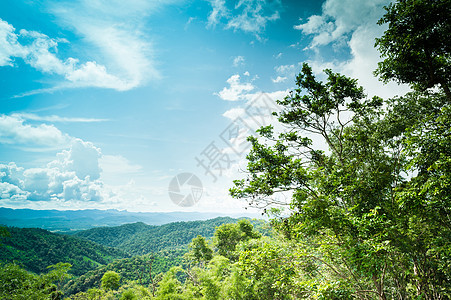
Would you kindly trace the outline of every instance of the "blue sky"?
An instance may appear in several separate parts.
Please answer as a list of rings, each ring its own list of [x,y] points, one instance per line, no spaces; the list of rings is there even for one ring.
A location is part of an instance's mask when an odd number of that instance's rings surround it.
[[[105,0],[52,1],[6,0],[0,3],[0,206],[16,208],[56,209],[113,208],[135,211],[199,211],[242,212],[246,204],[229,198],[227,191],[232,185],[232,180],[242,177],[246,147],[242,140],[259,125],[272,122],[265,109],[271,101],[281,98],[294,86],[294,79],[303,61],[309,62],[319,77],[322,69],[327,68],[359,79],[369,95],[387,97],[403,93],[408,89],[395,85],[383,85],[371,76],[379,57],[373,46],[375,37],[380,36],[384,29],[375,24],[389,0],[268,1],[264,0],[158,1],[135,0],[129,1]],[[174,176],[183,172],[194,173],[203,184],[202,196],[195,206],[181,207],[173,203],[168,194],[168,186]],[[238,130],[232,136],[229,129]]]

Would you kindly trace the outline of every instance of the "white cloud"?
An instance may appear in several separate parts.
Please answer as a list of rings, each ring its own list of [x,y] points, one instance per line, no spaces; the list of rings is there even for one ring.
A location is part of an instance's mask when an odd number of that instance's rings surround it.
[[[245,60],[243,56],[238,56],[234,58],[233,61],[233,66],[236,67],[241,66],[239,65],[244,65]]]
[[[28,120],[38,121],[53,122],[74,123],[82,123],[101,122],[108,121],[108,119],[88,118],[63,117],[55,115],[45,116],[40,116],[35,114],[27,113],[15,113],[17,114],[12,114],[11,117],[16,118]]]
[[[295,70],[295,65],[293,64],[289,65],[282,65],[275,67],[275,71],[280,74],[284,74],[291,73]]]
[[[245,83],[241,83],[240,78],[240,77],[237,73],[236,75],[232,75],[227,81],[229,85],[229,87],[224,87],[223,90],[216,94],[221,98],[221,99],[229,101],[237,101],[245,99],[246,92],[248,92],[254,89],[254,86],[250,83],[249,82]]]
[[[275,72],[276,70],[277,76],[275,79],[271,77],[272,82],[275,83],[280,83],[284,82],[289,78],[295,78],[296,76],[296,72],[298,71],[297,67],[298,69],[299,64],[292,64],[288,65],[282,65],[274,67]]]
[[[16,115],[14,116],[0,115],[0,143],[13,144],[33,144],[51,147],[60,147],[67,144],[71,139],[68,135],[64,134],[53,125],[42,124],[35,126],[24,123],[24,119]]]
[[[376,24],[377,20],[382,17],[385,11],[382,6],[389,4],[391,0],[382,0],[372,1],[360,0],[356,1],[352,0],[327,0],[323,5],[323,10],[321,15],[316,15],[309,17],[306,23],[294,27],[301,30],[303,34],[314,36],[310,44],[310,48],[316,50],[316,58],[308,61],[315,73],[319,74],[324,69],[329,68],[336,72],[358,79],[358,83],[363,86],[369,96],[377,95],[385,98],[406,93],[410,89],[406,86],[402,86],[392,83],[385,85],[373,76],[373,72],[377,67],[377,62],[381,61],[378,51],[374,48],[375,38],[383,34],[385,27]],[[347,45],[349,48],[351,58],[345,61],[328,60],[326,55],[321,55],[321,49],[317,46],[323,46],[329,44],[334,46]]]
[[[150,37],[144,33],[143,23],[148,16],[162,6],[167,5],[181,0],[163,1],[148,1],[140,0],[120,1],[116,0],[106,1],[97,1],[78,0],[74,1],[57,1],[47,2],[46,7],[48,11],[55,16],[55,21],[68,30],[72,30],[80,38],[78,42],[87,46],[85,52],[81,51],[81,56],[89,58],[83,61],[77,58],[62,58],[58,53],[58,44],[67,40],[53,38],[39,32],[23,29],[16,33],[13,26],[0,19],[0,66],[15,66],[15,58],[20,58],[33,67],[42,72],[60,75],[63,80],[52,88],[44,88],[21,94],[23,96],[46,92],[52,92],[59,89],[82,87],[96,87],[113,89],[123,91],[131,89],[141,85],[149,80],[157,79],[161,77],[155,66],[154,53]]]
[[[226,21],[225,29],[241,30],[245,32],[254,34],[260,40],[260,35],[264,30],[268,22],[277,21],[280,17],[279,10],[281,6],[280,1],[274,1],[272,2],[264,0],[241,0],[236,3],[232,9],[227,8],[225,0],[210,0],[212,10],[208,18],[208,27],[214,27],[224,18]]]
[[[21,201],[26,200],[29,194],[28,192],[22,190],[17,186],[13,184],[6,182],[0,182],[0,200],[9,199],[13,201]],[[1,169],[1,164],[0,167]]]
[[[287,77],[285,77],[277,76],[275,79],[271,79],[273,83],[280,83],[286,81]]]
[[[63,61],[57,57],[58,47],[58,40],[51,38],[44,34],[34,31],[30,31],[23,29],[17,34],[12,26],[6,22],[0,19],[0,66],[14,66],[14,59],[19,58],[37,70],[46,73],[59,75],[67,79],[56,88],[87,87],[98,87],[115,89],[121,91],[127,90],[137,86],[142,82],[142,72],[138,72],[134,67],[138,63],[133,59],[127,59],[124,55],[123,67],[127,66],[129,73],[123,78],[110,74],[105,66],[92,61],[80,64],[78,59],[70,57]],[[112,39],[109,42],[110,46],[120,48],[120,44],[110,44],[116,42],[111,36],[105,36]],[[37,90],[37,92],[53,91],[53,88]],[[132,48],[137,45],[130,43],[128,47]],[[141,66],[146,68],[146,63]],[[122,49],[126,46],[122,44]],[[33,94],[33,92],[27,94]]]
[[[189,28],[190,24],[194,23],[192,22],[196,20],[196,17],[189,17],[188,21],[185,23],[184,29],[185,31]]]
[[[245,113],[245,112],[244,108],[240,107],[236,107],[231,109],[230,109],[226,111],[223,115],[225,117],[231,120],[235,120],[235,119],[244,115]]]
[[[340,40],[347,34],[351,33],[364,24],[374,24],[384,14],[383,6],[389,4],[391,0],[376,0],[372,1],[362,0],[328,0],[323,4],[322,11],[322,15],[314,15],[309,17],[307,22],[293,27],[300,30],[307,35],[315,35],[310,46],[311,47],[328,44]]]
[[[58,153],[56,159],[52,161],[42,168],[32,168],[26,169],[17,167],[13,162],[7,165],[0,165],[0,172],[1,182],[9,184],[0,186],[0,193],[4,195],[8,194],[8,197],[2,196],[3,199],[8,198],[13,201],[15,194],[17,199],[32,201],[55,201],[64,202],[76,200],[77,201],[101,201],[101,192],[103,189],[103,183],[99,180],[100,174],[100,169],[98,161],[101,155],[100,150],[90,143],[78,139],[74,139],[71,144],[70,149]]]
[[[25,57],[27,51],[17,42],[18,36],[14,32],[14,27],[8,23],[0,19],[0,66],[13,66],[14,64],[13,57]]]
[[[54,2],[49,9],[56,17],[57,22],[72,29],[86,41],[98,50],[97,60],[103,60],[111,70],[123,80],[125,89],[136,87],[147,80],[159,78],[159,73],[155,67],[151,38],[144,33],[143,23],[148,16],[162,6],[170,4],[179,0],[165,1],[153,1],[135,0],[123,2],[118,0],[106,1],[93,1],[81,0],[73,1]]]
[[[225,0],[211,0],[210,3],[212,7],[212,10],[208,17],[208,26],[210,27],[214,27],[219,23],[221,18],[229,16],[228,15],[228,10],[225,5]]]
[[[77,177],[81,179],[88,177],[92,180],[99,179],[101,170],[98,162],[102,152],[90,142],[85,142],[79,139],[73,139],[70,150],[64,150],[57,154],[57,159],[48,164],[48,168],[56,168],[61,171],[68,172],[74,172]]]

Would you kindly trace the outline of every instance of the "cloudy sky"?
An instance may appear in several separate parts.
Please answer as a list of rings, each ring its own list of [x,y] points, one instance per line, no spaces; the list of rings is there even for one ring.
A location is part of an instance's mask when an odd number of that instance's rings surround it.
[[[0,6],[0,206],[16,208],[57,209],[113,208],[134,211],[197,211],[242,212],[246,203],[230,199],[227,191],[233,180],[241,177],[247,145],[243,139],[256,128],[271,121],[266,115],[274,108],[273,100],[282,98],[291,89],[302,62],[309,62],[318,75],[324,67],[357,78],[368,94],[386,97],[404,93],[407,88],[394,85],[383,85],[371,75],[380,57],[373,47],[375,38],[385,30],[376,24],[390,0],[328,0],[324,1],[244,0],[66,0],[56,1],[3,0]],[[168,188],[175,175],[189,173],[196,175],[202,183],[202,196],[193,207],[181,207],[171,201]],[[191,193],[190,185],[184,185],[179,194]]]

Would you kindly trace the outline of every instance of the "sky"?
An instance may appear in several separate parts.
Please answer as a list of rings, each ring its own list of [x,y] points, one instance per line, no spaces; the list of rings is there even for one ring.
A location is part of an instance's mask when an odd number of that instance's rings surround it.
[[[357,79],[369,96],[391,97],[404,94],[408,88],[394,84],[383,85],[372,74],[381,58],[374,46],[374,39],[382,34],[385,28],[376,24],[390,0],[328,0],[324,1],[236,0],[74,0],[60,1],[2,0],[0,8],[0,207],[51,209],[116,209],[132,211],[189,211],[243,213],[247,202],[230,198],[228,191],[234,179],[243,178],[249,146],[244,139],[259,127],[274,122],[269,112],[279,109],[275,103],[295,87],[295,78],[304,61],[310,64],[318,78],[323,78],[322,71],[327,68]]]

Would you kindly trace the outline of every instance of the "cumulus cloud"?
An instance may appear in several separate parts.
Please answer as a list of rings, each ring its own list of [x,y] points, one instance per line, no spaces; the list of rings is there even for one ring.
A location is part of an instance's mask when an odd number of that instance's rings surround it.
[[[294,26],[294,28],[300,30],[307,35],[314,35],[310,47],[329,44],[329,43],[338,41],[346,35],[351,33],[364,24],[375,24],[377,20],[381,17],[384,11],[382,6],[390,4],[391,0],[377,0],[373,1],[361,0],[328,0],[323,4],[322,11],[322,15],[314,15],[309,17],[307,22]]]
[[[30,168],[25,168],[18,166],[13,162],[6,164],[0,164],[0,206],[57,209],[115,208],[136,210],[137,206],[147,209],[153,205],[151,199],[147,199],[147,195],[160,196],[166,192],[166,188],[149,187],[148,182],[152,182],[152,179],[145,179],[146,184],[135,184],[133,177],[142,175],[142,166],[131,164],[125,157],[112,155],[103,155],[101,149],[90,143],[74,137],[69,143],[69,147],[57,153],[55,158],[43,166]],[[124,175],[128,178],[128,182],[124,182]]]
[[[216,94],[222,99],[228,101],[237,101],[242,100],[246,98],[246,93],[253,90],[255,87],[250,82],[242,83],[240,77],[240,75],[236,74],[230,77],[227,81],[229,85],[229,87],[225,87],[218,93]]]
[[[279,9],[281,9],[281,1],[251,0],[239,0],[232,8],[228,8],[225,0],[211,0],[210,3],[212,7],[212,10],[208,18],[208,26],[213,27],[220,23],[223,18],[225,21],[225,28],[227,29],[240,30],[247,33],[252,33],[260,40],[260,35],[264,30],[268,22],[277,21],[280,17]]]
[[[74,139],[69,150],[64,150],[57,154],[57,159],[48,164],[48,168],[55,168],[64,172],[74,172],[77,177],[81,179],[88,177],[93,180],[99,179],[101,170],[98,161],[101,156],[101,150],[89,142],[85,142],[79,139]]]
[[[0,198],[1,200],[5,199],[9,199],[15,202],[19,201],[23,201],[26,200],[30,193],[25,191],[24,191],[17,186],[13,184],[6,182],[0,182]],[[0,167],[1,169],[1,164]],[[1,177],[1,172],[0,175]]]
[[[34,126],[29,124],[25,124],[25,119],[17,115],[8,116],[6,115],[0,115],[0,143],[13,144],[32,144],[51,147],[59,147],[68,143],[71,139],[69,136],[63,133],[53,125],[42,124]]]
[[[277,75],[276,78],[271,78],[272,82],[275,83],[280,83],[284,82],[289,78],[294,78],[298,74],[296,73],[298,70],[299,64],[290,64],[288,65],[281,65],[274,67],[274,69]]]
[[[258,91],[256,87],[249,82],[243,84],[240,80],[240,76],[236,74],[231,76],[227,81],[230,87],[224,87],[217,95],[224,100],[233,101],[242,100],[239,104],[223,113],[223,116],[232,121],[229,129],[235,132],[225,141],[230,143],[230,149],[223,150],[227,153],[232,153],[232,148],[238,144],[246,143],[246,137],[262,126],[278,123],[276,118],[272,115],[273,112],[280,111],[281,107],[275,101],[282,99],[289,93],[289,90],[283,90],[271,92],[264,92]]]
[[[6,165],[0,163],[0,179],[2,183],[0,186],[0,192],[2,199],[12,200],[17,199],[32,201],[58,201],[62,202],[73,201],[102,201],[103,182],[99,180],[101,170],[98,161],[101,154],[100,150],[91,143],[83,141],[79,139],[74,139],[69,149],[58,153],[56,159],[52,161],[42,168],[32,168],[26,169],[19,167],[13,162]]]
[[[356,1],[352,0],[327,0],[323,5],[322,10],[322,14],[310,16],[305,23],[295,26],[296,29],[300,30],[303,34],[313,36],[309,49],[314,49],[316,53],[316,58],[308,61],[317,74],[321,73],[324,69],[328,68],[359,80],[359,84],[363,86],[370,96],[375,95],[383,97],[391,97],[395,95],[402,95],[410,89],[404,85],[399,85],[392,83],[385,85],[373,76],[373,72],[377,67],[377,63],[381,60],[378,51],[374,48],[375,38],[383,34],[385,27],[376,24],[378,19],[381,18],[385,11],[382,6],[390,4],[390,0],[382,0],[370,1],[360,0]],[[321,55],[321,46],[331,45],[335,47],[339,47],[346,44],[349,49],[350,59],[344,61],[340,61],[327,59],[328,55]]]

